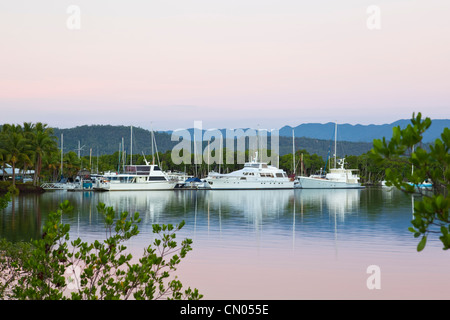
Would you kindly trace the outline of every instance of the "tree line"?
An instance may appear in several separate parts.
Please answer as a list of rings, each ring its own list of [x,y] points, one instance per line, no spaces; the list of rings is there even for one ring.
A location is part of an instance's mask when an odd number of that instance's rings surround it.
[[[234,171],[242,168],[242,163],[207,164],[204,158],[201,164],[194,164],[194,155],[190,155],[192,160],[190,164],[174,164],[172,160],[172,150],[167,150],[145,155],[144,153],[129,155],[119,150],[111,154],[95,155],[90,154],[82,156],[73,150],[61,154],[60,143],[54,129],[43,123],[30,123],[26,122],[22,125],[12,124],[4,124],[0,130],[0,163],[3,180],[7,179],[6,168],[8,164],[12,171],[12,184],[15,188],[16,180],[16,169],[23,173],[29,170],[33,170],[33,185],[37,186],[44,182],[75,178],[80,170],[88,170],[92,173],[102,173],[108,171],[121,172],[126,164],[142,165],[147,161],[157,163],[163,171],[180,172],[199,177],[204,177],[211,171],[226,173]],[[321,156],[315,153],[311,153],[304,149],[297,149],[294,154],[288,153],[279,156],[279,167],[284,170],[290,175],[308,175],[327,170],[334,165],[331,158]],[[399,163],[391,162],[377,163],[370,158],[370,151],[359,155],[346,155],[346,168],[358,169],[362,182],[367,184],[376,183],[384,179],[385,168],[393,166],[403,171],[410,170],[404,164],[399,168]],[[247,162],[251,156],[246,149],[245,156]],[[227,148],[223,148],[223,160],[225,158]],[[234,151],[234,159],[237,159],[237,151]]]
[[[43,173],[43,168],[47,169],[54,163],[52,158],[57,152],[57,142],[53,133],[53,129],[40,122],[36,123],[25,122],[23,125],[9,124],[5,124],[1,127],[0,134],[0,163],[3,172],[3,176],[6,175],[6,165],[10,165],[12,172],[12,187],[15,188],[16,182],[16,167],[25,173],[28,170],[34,170],[33,179],[33,184],[37,185]]]

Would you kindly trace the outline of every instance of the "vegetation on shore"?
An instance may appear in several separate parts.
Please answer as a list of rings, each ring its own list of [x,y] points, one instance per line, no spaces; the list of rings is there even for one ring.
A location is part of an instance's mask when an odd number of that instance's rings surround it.
[[[97,209],[104,219],[106,239],[102,242],[97,240],[91,243],[84,242],[79,238],[69,242],[70,225],[62,223],[62,215],[73,209],[67,200],[61,203],[57,211],[51,213],[43,225],[42,238],[28,242],[13,243],[0,239],[0,299],[19,300],[123,300],[131,299],[140,300],[172,299],[177,300],[186,299],[197,300],[203,297],[196,289],[183,289],[183,285],[173,273],[177,270],[177,266],[191,249],[192,239],[185,239],[178,245],[176,235],[184,225],[183,221],[178,225],[153,225],[154,242],[145,249],[141,258],[135,260],[131,253],[127,253],[125,242],[138,235],[139,213],[130,214],[126,212],[116,213],[112,207],[107,207],[102,203],[98,204]],[[9,200],[9,194],[0,197],[0,209],[6,207]]]
[[[24,172],[28,170],[33,170],[33,186],[39,186],[40,178],[46,172],[42,170],[54,165],[52,157],[58,153],[56,137],[53,134],[53,129],[49,128],[46,124],[39,122],[35,124],[25,122],[23,126],[12,124],[5,124],[1,127],[0,136],[0,163],[3,173],[3,177],[6,173],[6,164],[10,165],[12,174],[12,185],[9,191],[16,192],[16,168]]]
[[[422,115],[419,113],[411,118],[411,124],[404,129],[394,128],[392,137],[388,140],[386,138],[374,140],[371,156],[373,160],[383,166],[388,161],[392,165],[386,166],[386,184],[410,194],[421,194],[420,199],[414,202],[414,218],[409,229],[420,240],[417,246],[417,251],[421,251],[425,248],[429,235],[438,234],[444,250],[450,249],[450,219],[449,215],[450,205],[450,197],[448,192],[450,185],[450,128],[444,128],[440,138],[436,139],[434,143],[427,148],[422,144],[423,136],[431,124],[430,118],[422,119]],[[424,189],[420,186],[425,182],[431,183],[431,188]],[[406,172],[400,168],[410,168]]]

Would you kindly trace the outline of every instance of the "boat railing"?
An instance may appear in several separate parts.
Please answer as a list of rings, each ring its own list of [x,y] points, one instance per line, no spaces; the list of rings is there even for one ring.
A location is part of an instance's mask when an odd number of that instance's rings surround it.
[[[74,184],[70,183],[60,183],[56,182],[52,183],[53,182],[47,182],[49,183],[44,183],[40,186],[45,190],[63,190],[72,189],[76,186]]]

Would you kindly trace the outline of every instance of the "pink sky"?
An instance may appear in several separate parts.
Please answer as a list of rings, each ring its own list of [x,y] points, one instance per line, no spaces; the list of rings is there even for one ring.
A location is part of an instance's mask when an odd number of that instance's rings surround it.
[[[270,129],[310,122],[370,123],[381,124],[411,117],[412,113],[419,111],[432,118],[449,118],[450,96],[450,2],[446,0],[416,1],[341,1],[321,0],[312,2],[287,0],[167,1],[158,0],[146,1],[42,1],[3,1],[0,6],[0,122],[42,121],[57,127],[71,127],[84,124],[117,124],[170,129],[192,127],[194,120],[203,121],[203,128],[265,127]],[[369,30],[365,24],[370,15],[365,11],[369,5],[378,5],[381,15],[380,30]],[[70,16],[66,11],[70,4],[80,7],[80,30],[69,30],[66,23]]]

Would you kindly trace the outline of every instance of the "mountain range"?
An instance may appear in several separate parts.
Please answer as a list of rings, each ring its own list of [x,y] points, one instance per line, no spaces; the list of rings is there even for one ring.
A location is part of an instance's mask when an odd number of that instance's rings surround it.
[[[92,154],[92,156],[115,153],[123,148],[129,154],[131,150],[131,135],[133,143],[132,150],[133,154],[152,154],[151,131],[138,127],[103,125],[85,125],[67,129],[53,128],[58,141],[63,133],[64,152],[73,151],[78,152],[79,148],[82,156]],[[279,129],[279,150],[281,155],[292,152],[292,130],[294,130],[296,150],[304,149],[311,154],[315,153],[325,158],[334,141],[335,123],[330,122],[325,124],[313,123],[302,124],[295,127],[285,126]],[[373,139],[390,138],[392,134],[392,128],[396,126],[403,128],[410,124],[410,120],[400,120],[390,124],[376,125],[363,125],[337,124],[338,155],[359,155],[369,151],[372,147]],[[180,142],[177,140],[172,142],[172,136],[176,133],[168,130],[154,132],[156,143],[153,150],[163,152],[170,150]],[[438,138],[445,127],[450,127],[450,120],[442,120],[438,119],[432,121],[432,125],[424,135],[424,143],[431,142]],[[222,134],[225,138],[226,129],[221,129]],[[193,128],[187,131],[192,132]]]
[[[364,125],[338,124],[337,131],[338,141],[359,142],[373,142],[374,139],[379,139],[385,136],[388,140],[392,135],[392,128],[399,126],[403,129],[412,122],[409,120],[399,120],[390,124],[374,125]],[[302,124],[296,127],[286,126],[279,129],[280,136],[288,136],[292,137],[292,129],[294,129],[295,137],[304,137],[318,139],[333,140],[335,131],[335,123],[330,122],[325,124],[311,123]],[[434,119],[430,127],[425,133],[423,137],[423,142],[427,143],[432,142],[439,137],[445,127],[450,127],[450,119]]]

